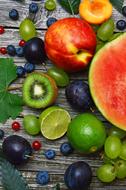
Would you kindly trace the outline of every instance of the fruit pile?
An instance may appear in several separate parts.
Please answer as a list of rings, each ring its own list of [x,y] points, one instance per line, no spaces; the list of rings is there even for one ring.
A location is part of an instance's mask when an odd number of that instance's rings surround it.
[[[104,158],[105,164],[100,167],[97,171],[97,175],[99,179],[103,182],[108,182],[108,183],[113,181],[116,177],[119,179],[125,179],[126,177],[126,142],[124,139],[125,136],[126,138],[126,133],[118,128],[112,127],[108,132],[109,135],[106,140],[104,146]]]
[[[118,128],[126,129],[126,121],[125,117],[126,113],[126,67],[125,63],[126,55],[126,34],[119,33],[115,33],[115,24],[112,18],[112,8],[114,5],[126,17],[126,6],[118,8],[113,1],[113,5],[109,0],[84,0],[72,4],[66,1],[58,0],[61,7],[71,14],[80,14],[81,18],[72,17],[59,19],[53,17],[49,17],[46,24],[48,28],[43,39],[39,38],[35,26],[34,20],[39,10],[39,5],[35,2],[30,3],[29,8],[29,17],[24,19],[20,24],[19,28],[19,32],[21,39],[17,47],[11,44],[6,47],[0,47],[0,54],[7,54],[12,58],[0,58],[0,96],[1,105],[0,114],[0,122],[3,123],[9,118],[13,118],[12,126],[13,132],[18,132],[22,127],[20,123],[15,120],[23,110],[23,106],[27,106],[32,109],[37,109],[42,113],[38,116],[31,114],[23,115],[23,129],[27,134],[36,138],[32,143],[28,142],[24,137],[17,135],[6,136],[4,131],[0,128],[0,140],[2,140],[2,146],[0,149],[0,166],[4,166],[7,161],[16,166],[26,164],[31,158],[34,159],[34,152],[42,150],[42,141],[37,139],[37,135],[41,135],[48,140],[55,140],[61,138],[66,134],[68,141],[61,144],[59,148],[60,152],[63,156],[69,156],[74,150],[79,154],[85,155],[99,153],[104,146],[103,158],[105,163],[97,171],[97,177],[103,182],[112,182],[115,178],[122,179],[126,178],[126,132]],[[67,187],[72,190],[88,190],[92,179],[92,170],[88,163],[81,160],[70,165],[66,170],[64,174],[64,181]],[[71,117],[67,110],[57,104],[58,92],[60,88],[64,89],[66,98],[72,109],[78,110],[78,115],[71,119]],[[80,71],[84,72],[91,62],[89,73],[89,86],[86,81],[80,80],[70,81],[70,73],[74,73]],[[96,106],[109,121],[118,127],[110,127],[107,131],[107,127],[92,113]],[[36,182],[40,185],[46,185],[50,180],[50,175],[48,171],[40,170],[36,176]],[[46,0],[43,7],[48,11],[55,11],[57,4],[55,0]],[[43,152],[44,157],[49,160],[55,159],[57,152],[51,148]],[[16,66],[13,60],[13,56],[24,57],[27,61],[24,66]],[[12,9],[9,13],[9,18],[14,21],[18,20],[20,16],[18,10]],[[23,77],[23,84],[18,88],[10,86],[15,79],[20,77]],[[116,24],[117,29],[122,30],[126,29],[126,22],[120,19]],[[2,180],[5,189],[10,186],[11,180],[6,182]],[[35,70],[36,64],[44,68],[44,72]],[[22,96],[10,92],[14,90],[22,90]],[[0,25],[0,35],[4,35],[5,28]],[[51,62],[54,66],[47,69],[48,62]],[[26,185],[18,175],[18,179],[25,187]],[[61,185],[57,184],[55,189],[59,190]],[[14,167],[10,165],[9,166],[14,173]],[[2,173],[4,179],[6,173]],[[5,75],[2,72],[4,69]]]

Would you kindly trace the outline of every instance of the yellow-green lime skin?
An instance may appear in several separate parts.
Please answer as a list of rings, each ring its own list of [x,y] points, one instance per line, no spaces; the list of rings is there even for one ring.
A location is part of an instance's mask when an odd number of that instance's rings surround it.
[[[101,148],[104,144],[106,137],[106,132],[105,127],[101,121],[95,116],[92,114],[88,113],[84,113],[77,116],[73,119],[69,125],[67,133],[67,136],[69,141],[73,147],[75,149],[79,152],[82,153],[87,154],[95,152]]]
[[[64,109],[60,107],[56,106],[53,106],[48,108],[42,112],[39,118],[40,128],[41,126],[41,132],[44,137],[50,140],[55,140],[62,137],[67,131],[69,123],[70,123],[71,119],[71,118],[68,112]]]

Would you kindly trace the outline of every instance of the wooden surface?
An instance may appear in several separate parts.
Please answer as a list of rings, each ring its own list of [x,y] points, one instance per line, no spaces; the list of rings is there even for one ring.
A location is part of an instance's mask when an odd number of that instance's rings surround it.
[[[26,134],[22,126],[21,131],[14,134],[21,135],[27,139],[31,142],[36,139],[40,140],[42,143],[42,147],[41,151],[34,154],[34,159],[30,161],[27,165],[19,168],[23,174],[27,181],[31,190],[52,190],[56,183],[59,182],[62,190],[66,190],[67,189],[64,184],[63,177],[64,172],[68,165],[74,162],[79,160],[83,160],[89,163],[92,168],[93,174],[93,179],[91,185],[90,190],[126,190],[126,180],[122,181],[118,180],[111,184],[106,185],[99,182],[96,177],[96,170],[102,163],[99,156],[94,156],[96,157],[90,156],[81,156],[75,153],[67,157],[61,156],[59,149],[61,143],[67,141],[66,137],[56,141],[49,141],[45,139],[41,136],[38,136],[34,138]],[[24,18],[28,16],[28,7],[31,0],[27,0],[23,3],[19,3],[15,1],[11,0],[0,0],[0,25],[4,25],[6,29],[6,33],[0,36],[0,47],[6,46],[10,44],[13,44],[17,46],[20,39],[18,32],[18,27],[20,23]],[[47,13],[44,9],[44,1],[38,1],[40,8],[40,12],[36,15],[35,19],[36,23],[36,27],[38,31],[38,36],[43,38],[46,31],[46,27]],[[49,185],[43,187],[38,185],[35,180],[36,173],[41,170],[45,170],[49,171],[51,179]],[[71,109],[67,102],[65,98],[64,89],[59,89],[59,95],[57,101],[58,104],[63,107],[69,111],[72,117],[73,117],[79,113]],[[43,151],[50,148],[56,150],[56,156],[55,160],[48,161],[43,155]],[[12,8],[16,8],[19,11],[20,17],[19,21],[16,22],[9,19],[8,14]],[[70,16],[69,14],[64,11],[58,6],[56,11],[49,15],[57,18],[57,19]],[[14,133],[11,128],[12,120],[8,120],[5,124],[0,126],[5,132],[6,136],[10,135]],[[88,76],[88,72],[85,72],[76,74],[70,76],[71,80],[78,79],[82,79],[87,81]],[[24,65],[27,61],[22,58],[15,57],[14,60],[16,65]],[[38,111],[24,107],[23,114],[32,113],[39,115],[40,111]],[[113,17],[115,21],[123,18],[121,14],[117,13],[117,11],[113,10]],[[106,125],[110,125],[101,115],[96,109],[95,113]],[[44,72],[42,65],[36,66],[36,70]],[[23,79],[18,79],[14,85],[22,84]],[[18,116],[17,120],[22,124],[22,118]],[[3,190],[2,186],[0,186],[0,190]],[[7,55],[2,57],[8,57]],[[125,0],[125,4],[126,4],[126,0]],[[50,65],[47,66],[50,67]]]

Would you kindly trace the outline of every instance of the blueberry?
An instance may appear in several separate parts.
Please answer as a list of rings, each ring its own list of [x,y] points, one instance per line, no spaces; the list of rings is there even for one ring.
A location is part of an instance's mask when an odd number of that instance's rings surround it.
[[[126,27],[126,21],[122,20],[119,20],[116,24],[117,29],[122,30],[124,30]]]
[[[16,48],[16,55],[19,57],[23,57],[24,55],[24,48],[22,47],[18,47],[20,48]]]
[[[46,25],[47,23],[47,27],[50,27],[53,23],[57,21],[57,19],[53,17],[49,17],[51,18],[48,18]]]
[[[93,101],[91,97],[88,84],[80,80],[76,80],[74,81],[67,86],[66,91],[66,96],[68,101],[71,105],[74,108],[78,110],[83,111],[90,109],[93,105]]]
[[[123,16],[126,16],[126,7],[125,5],[122,9],[122,12]]]
[[[48,182],[50,181],[50,179],[49,175],[47,171],[39,171],[36,176],[36,182],[41,185],[45,185],[49,183]]]
[[[17,66],[17,71],[16,72],[18,76],[18,77],[22,77],[25,73],[25,71],[23,67],[21,66]]]
[[[0,129],[0,139],[3,139],[4,135],[4,131]]]
[[[61,144],[60,148],[60,152],[65,156],[66,156],[72,153],[73,151],[73,149],[69,143],[65,142],[66,143]]]
[[[24,66],[25,71],[28,73],[29,73],[35,70],[35,64],[30,63],[26,63]]]
[[[37,3],[31,3],[29,6],[29,12],[32,13],[37,13],[38,11],[38,7]]]
[[[54,150],[48,150],[44,153],[46,158],[49,159],[54,159],[54,158],[56,154]]]
[[[11,56],[15,56],[16,54],[16,50],[14,46],[12,45],[8,45],[7,48],[7,53]]]
[[[16,9],[12,9],[9,13],[9,17],[13,20],[18,20],[19,18],[19,14],[17,10]]]

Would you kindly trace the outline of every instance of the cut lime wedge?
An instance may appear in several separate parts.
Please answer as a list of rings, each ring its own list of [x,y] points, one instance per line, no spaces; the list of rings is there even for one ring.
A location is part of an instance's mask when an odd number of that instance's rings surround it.
[[[61,137],[67,132],[68,126],[71,120],[71,118],[68,112],[62,108],[61,108],[57,106],[53,106],[49,108],[48,108],[42,112],[42,114],[40,116],[39,120],[41,128],[42,135],[46,138],[50,140],[54,140],[59,138]]]

